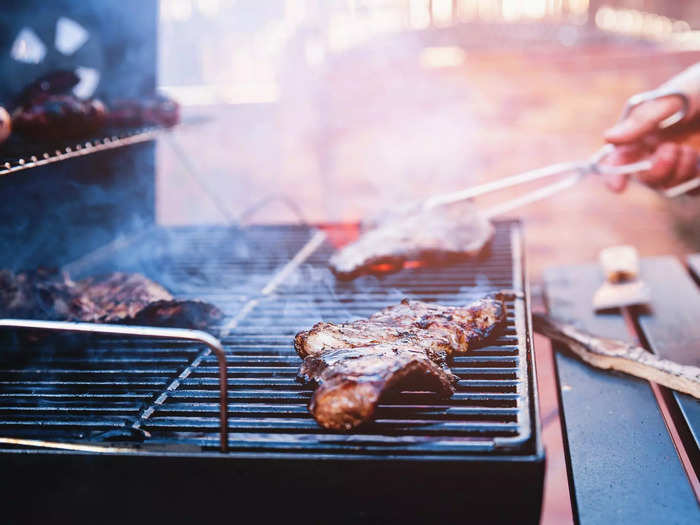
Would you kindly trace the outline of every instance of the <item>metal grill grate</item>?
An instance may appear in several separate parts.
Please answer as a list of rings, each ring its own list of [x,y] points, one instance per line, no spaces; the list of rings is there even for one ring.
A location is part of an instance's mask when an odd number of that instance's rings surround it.
[[[336,282],[325,266],[333,247],[306,227],[252,227],[244,230],[184,228],[158,229],[93,254],[71,265],[71,271],[78,276],[116,270],[141,272],[167,286],[179,297],[198,297],[216,304],[228,314],[222,339],[228,355],[230,451],[241,454],[328,454],[334,457],[385,455],[399,456],[481,454],[496,451],[518,455],[535,454],[531,363],[525,299],[508,302],[508,328],[493,344],[454,359],[452,370],[461,378],[454,397],[442,401],[430,392],[394,393],[379,406],[376,421],[350,434],[330,432],[318,426],[305,408],[313,390],[295,381],[299,360],[290,344],[295,333],[321,320],[338,322],[368,315],[405,297],[462,305],[486,293],[506,288],[523,292],[519,224],[500,222],[488,255],[480,259],[438,268],[416,268],[378,277],[364,277],[351,282]],[[216,450],[218,443],[218,382],[215,356],[197,345],[171,341],[142,341],[110,339],[55,349],[52,342],[0,367],[0,434],[54,440],[114,440],[131,443],[140,438],[142,449]],[[306,260],[298,252],[305,247]]]

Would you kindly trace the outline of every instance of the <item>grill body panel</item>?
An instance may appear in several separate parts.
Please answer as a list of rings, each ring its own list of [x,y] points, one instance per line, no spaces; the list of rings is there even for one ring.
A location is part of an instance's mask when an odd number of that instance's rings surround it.
[[[243,522],[332,523],[400,522],[405,523],[454,523],[458,519],[478,523],[537,523],[542,492],[543,461],[532,458],[520,458],[504,462],[494,458],[451,459],[427,457],[415,460],[348,460],[314,457],[254,457],[232,454],[224,458],[218,455],[171,455],[167,454],[127,456],[56,454],[13,454],[2,461],[15,474],[10,481],[6,475],[0,487],[13,497],[3,511],[4,515],[15,516],[18,522],[44,523],[59,516],[71,516],[71,522],[94,522],[95,516],[105,523],[143,522],[206,523],[224,519]]]
[[[74,452],[35,446],[0,444],[0,461],[20,474],[2,490],[21,495],[40,486],[59,508],[69,508],[87,491],[97,509],[117,493],[135,499],[152,490],[193,501],[214,496],[217,503],[192,515],[199,519],[211,512],[213,517],[230,504],[254,511],[258,517],[303,521],[355,521],[362,518],[426,521],[476,515],[495,521],[536,522],[541,500],[544,459],[539,430],[527,287],[524,276],[519,223],[500,222],[489,253],[479,259],[438,267],[405,269],[397,273],[337,282],[325,267],[333,246],[308,227],[252,227],[245,230],[187,228],[157,229],[90,254],[69,265],[68,270],[77,277],[118,270],[140,272],[165,285],[178,297],[201,298],[219,306],[228,316],[221,328],[228,359],[230,454],[218,454],[218,383],[215,357],[197,344],[110,339],[50,340],[39,348],[15,348],[14,359],[0,366],[0,436],[120,448],[112,453]],[[390,394],[378,408],[376,421],[350,434],[322,430],[305,409],[313,389],[295,382],[299,361],[291,345],[293,334],[321,320],[339,322],[366,316],[405,297],[460,305],[499,289],[514,289],[521,297],[508,303],[508,326],[491,344],[455,359],[450,368],[461,378],[455,396],[445,401],[426,391]],[[145,513],[157,507],[157,517],[183,518],[185,510],[143,502]],[[101,496],[91,489],[98,478]],[[301,502],[311,505],[311,520]],[[305,259],[298,257],[311,244]]]

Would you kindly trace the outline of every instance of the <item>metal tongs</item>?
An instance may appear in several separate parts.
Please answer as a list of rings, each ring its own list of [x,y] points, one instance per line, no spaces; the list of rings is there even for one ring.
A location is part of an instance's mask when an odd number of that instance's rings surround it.
[[[650,159],[629,164],[613,166],[602,163],[616,148],[611,144],[606,144],[587,159],[556,164],[525,172],[484,184],[458,191],[434,196],[429,198],[422,203],[423,209],[430,209],[439,206],[458,202],[541,179],[569,174],[568,177],[492,207],[485,212],[487,216],[492,217],[550,196],[574,185],[590,174],[633,174],[649,170],[653,164]],[[678,97],[682,103],[681,109],[661,122],[658,128],[666,129],[683,120],[688,114],[690,107],[690,101],[684,93],[674,90],[662,88],[637,94],[629,98],[625,106],[620,120],[624,120],[634,108],[645,102],[667,97]],[[659,192],[667,197],[673,198],[700,187],[700,176]]]

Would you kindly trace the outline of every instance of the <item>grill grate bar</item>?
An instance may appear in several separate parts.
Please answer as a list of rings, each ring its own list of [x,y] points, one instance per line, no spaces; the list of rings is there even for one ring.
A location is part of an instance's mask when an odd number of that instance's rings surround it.
[[[239,387],[262,386],[268,389],[279,388],[288,388],[295,387],[301,389],[308,389],[307,386],[299,384],[295,377],[285,377],[274,376],[270,377],[251,377],[239,378],[229,383],[229,389],[235,389]],[[458,388],[482,387],[487,388],[491,387],[496,388],[501,388],[514,387],[518,384],[517,380],[492,379],[490,380],[471,380],[463,379],[458,382]],[[218,386],[218,379],[213,377],[193,377],[187,379],[187,385],[197,387],[214,387]]]
[[[62,404],[55,406],[35,406],[23,404],[7,405],[0,404],[0,413],[8,413],[17,412],[22,413],[26,412],[30,413],[35,412],[47,413],[58,412],[83,412],[87,413],[106,412],[122,412],[131,414],[140,405],[132,403],[124,403],[118,406],[103,407],[99,406],[91,407],[86,407],[82,405],[78,406],[72,406],[69,404]]]
[[[163,404],[172,391],[176,390],[180,385],[202,361],[207,356],[211,354],[211,350],[208,347],[200,352],[190,364],[186,367],[171,381],[167,385],[154,400],[151,404],[140,411],[135,421],[131,423],[132,430],[140,431],[147,420],[155,411],[157,407]],[[228,401],[226,398],[219,402],[227,405]],[[215,385],[220,385],[220,381],[217,377]]]
[[[428,433],[450,434],[455,432],[468,435],[490,433],[502,436],[516,434],[520,425],[516,423],[506,423],[450,421],[440,422],[415,419],[376,419],[371,426],[381,433],[395,432],[405,436],[414,434],[418,428],[422,436]],[[255,432],[263,429],[269,432],[285,432],[292,431],[302,433],[321,433],[328,432],[323,429],[311,418],[295,418],[290,416],[283,418],[229,418],[229,427],[232,432]],[[191,429],[216,432],[218,428],[218,423],[215,419],[191,416],[187,417],[160,417],[149,422],[149,431],[160,430],[164,429],[177,431]],[[56,425],[72,423],[71,422],[50,422]],[[96,427],[101,422],[95,422]]]
[[[462,416],[460,415],[513,416],[518,413],[515,408],[495,407],[458,407],[447,404],[432,404],[428,405],[408,404],[381,404],[378,408],[378,412],[402,411],[406,410],[418,412],[422,414],[433,413],[440,416],[449,415]],[[265,413],[278,414],[289,413],[300,414],[311,417],[305,404],[276,404],[254,403],[229,403],[229,411],[231,415],[247,413]],[[218,409],[218,403],[191,403],[176,401],[171,399],[159,409],[164,413],[181,413],[185,414],[200,413],[209,413],[214,414]],[[4,409],[0,405],[0,410]]]

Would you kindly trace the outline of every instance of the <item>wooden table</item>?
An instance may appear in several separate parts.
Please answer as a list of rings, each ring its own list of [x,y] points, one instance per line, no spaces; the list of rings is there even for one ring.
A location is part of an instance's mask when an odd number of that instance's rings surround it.
[[[700,435],[700,402],[690,396],[676,393],[643,380],[592,368],[557,348],[556,362],[562,421],[573,512],[580,523],[675,523],[700,523],[700,508],[698,504],[700,457],[698,442]],[[547,307],[552,316],[570,321],[592,333],[641,343],[656,354],[686,364],[700,366],[700,253],[682,262],[672,257],[650,257],[642,260],[641,274],[652,290],[651,308],[595,315],[591,307],[591,296],[603,279],[602,270],[595,264],[553,267],[546,270],[544,276]]]

